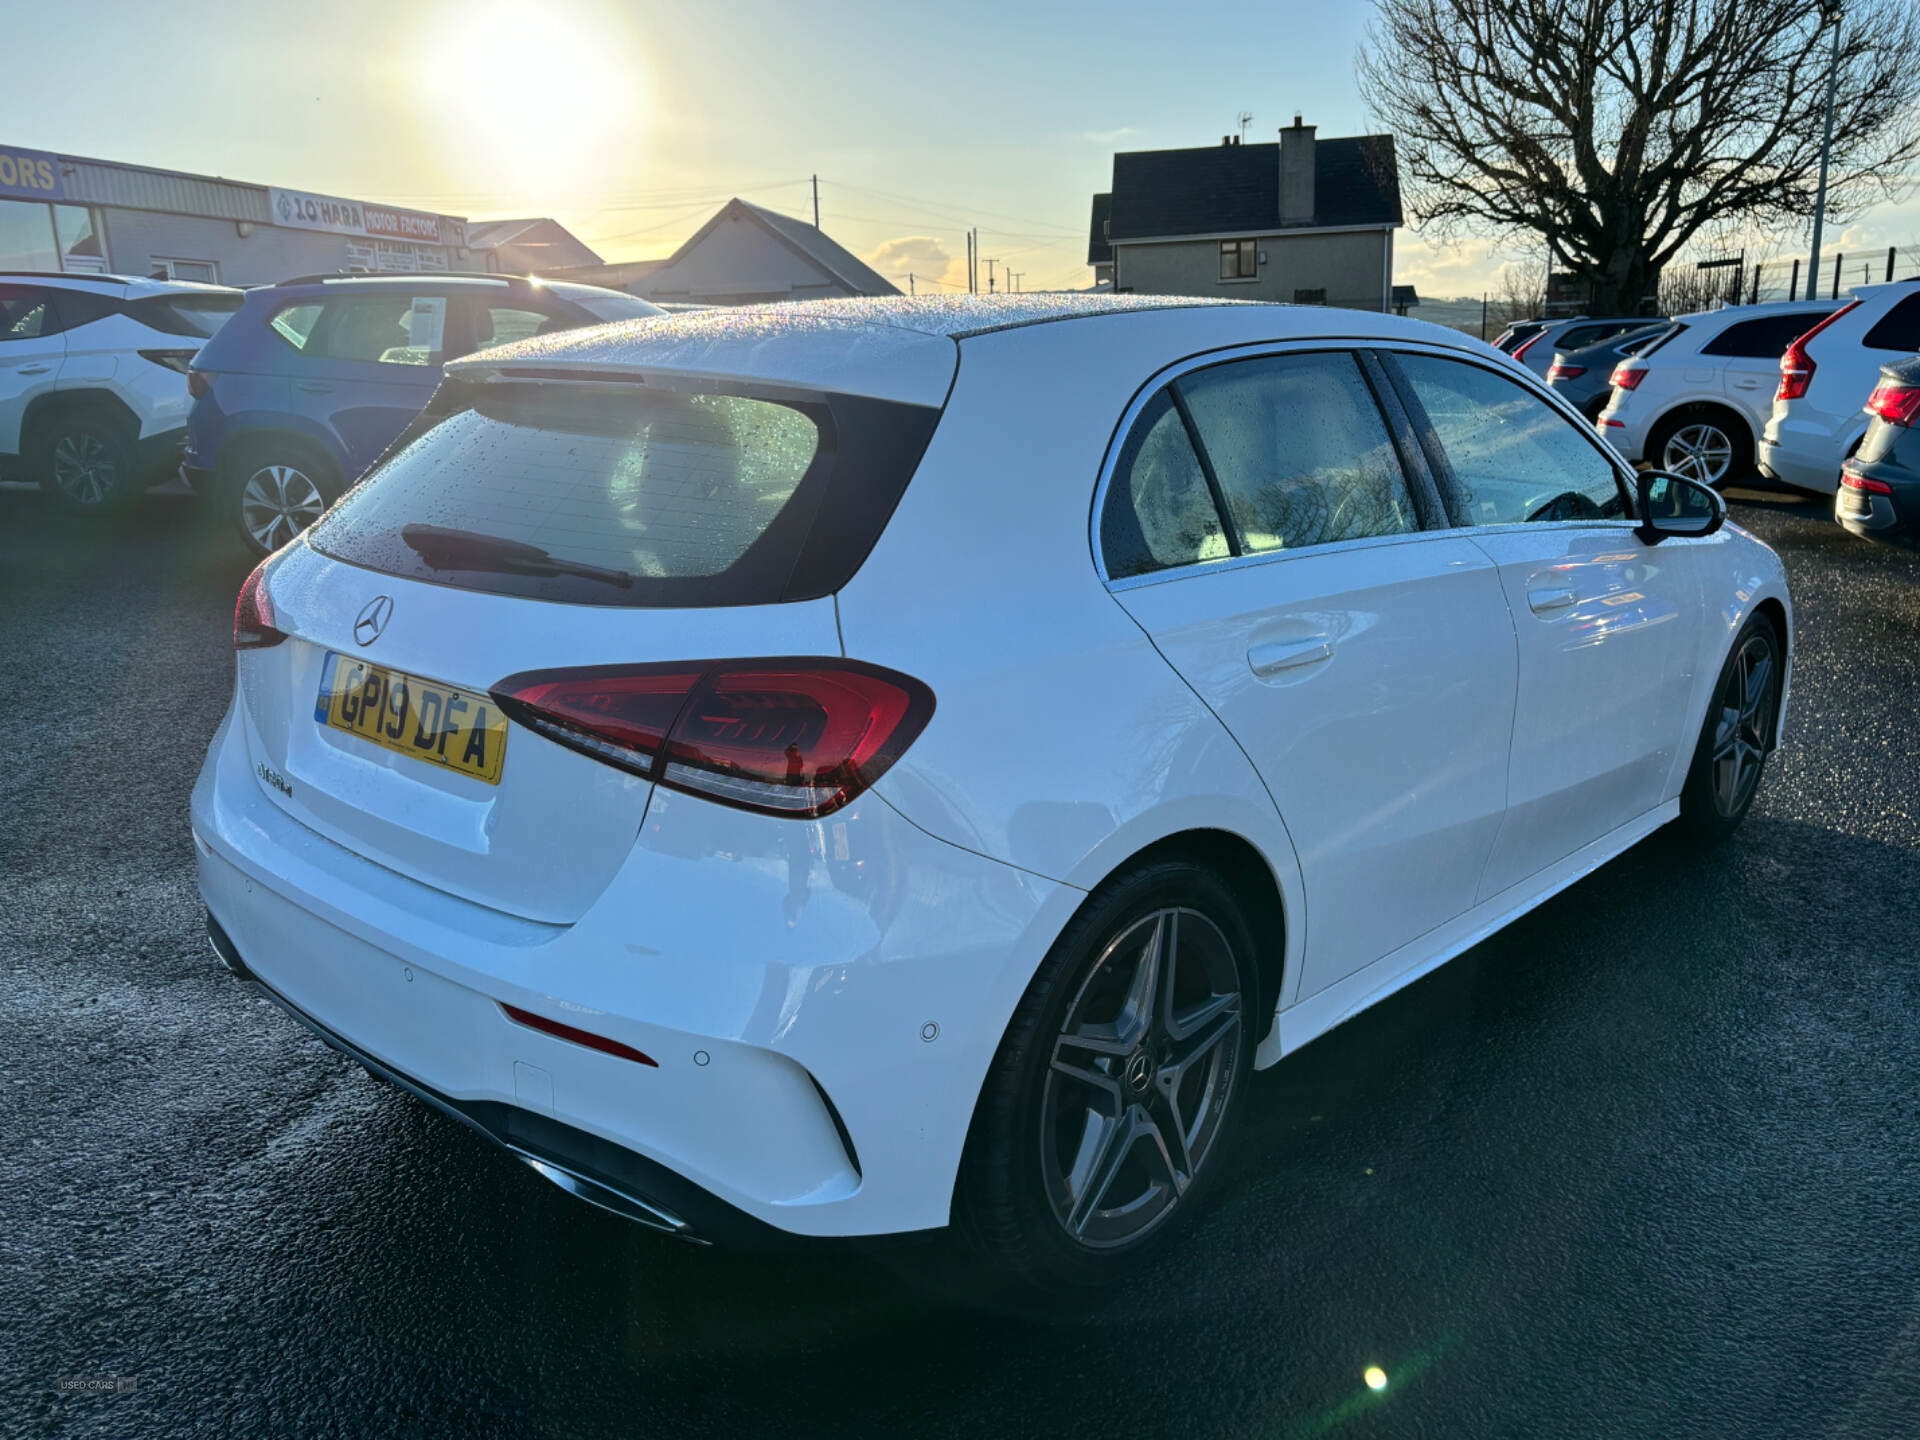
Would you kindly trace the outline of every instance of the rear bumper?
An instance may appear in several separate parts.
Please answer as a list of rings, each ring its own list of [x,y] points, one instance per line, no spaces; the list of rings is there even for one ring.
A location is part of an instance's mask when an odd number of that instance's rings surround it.
[[[230,711],[193,793],[192,817],[202,896],[227,949],[274,998],[336,1047],[534,1163],[579,1195],[656,1227],[732,1243],[773,1231],[814,1236],[894,1234],[945,1225],[974,1102],[1012,1010],[1079,893],[925,836],[872,795],[823,823],[793,823],[657,791],[633,850],[603,896],[573,925],[547,925],[494,912],[403,877],[324,838],[281,810],[254,775],[241,725]],[[651,1067],[515,1023],[505,1004],[614,1040],[657,1061]]]
[[[172,429],[141,437],[135,443],[135,464],[143,478],[155,484],[173,478],[181,463],[186,445],[186,429],[183,425]]]
[[[1791,420],[1783,424],[1778,421],[1770,422],[1757,447],[1756,456],[1759,470],[1767,477],[1788,485],[1815,493],[1832,495],[1837,488],[1844,447],[1843,443],[1825,430],[1812,430]]]
[[[1898,467],[1869,465],[1850,460],[1844,470],[1886,483],[1893,493],[1881,494],[1842,485],[1835,494],[1834,517],[1837,523],[1851,534],[1871,540],[1912,547],[1920,540],[1920,478]]]

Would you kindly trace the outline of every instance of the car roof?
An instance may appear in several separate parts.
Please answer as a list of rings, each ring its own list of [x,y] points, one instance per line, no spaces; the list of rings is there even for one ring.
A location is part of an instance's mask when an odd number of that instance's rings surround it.
[[[1192,352],[1228,345],[1327,337],[1435,342],[1495,358],[1499,353],[1480,340],[1421,321],[1357,310],[1183,297],[1073,293],[992,296],[870,297],[724,307],[597,326],[524,340],[450,363],[449,373],[481,377],[492,371],[520,375],[643,378],[648,373],[754,380],[812,390],[824,389],[924,405],[942,405],[953,378],[959,344],[978,338],[1061,323],[1117,325],[1185,314],[1194,320]],[[1177,357],[1159,330],[1142,358],[1152,370]]]
[[[1824,300],[1788,300],[1722,307],[1673,317],[1675,322],[1691,327],[1712,323],[1728,324],[1780,314],[1803,313],[1808,314],[1829,313],[1845,302]]]
[[[234,287],[194,282],[151,279],[98,272],[53,272],[22,270],[0,270],[0,283],[23,282],[55,288],[75,289],[109,293],[118,298],[131,300],[158,295],[181,295],[204,294],[240,296],[243,292]]]

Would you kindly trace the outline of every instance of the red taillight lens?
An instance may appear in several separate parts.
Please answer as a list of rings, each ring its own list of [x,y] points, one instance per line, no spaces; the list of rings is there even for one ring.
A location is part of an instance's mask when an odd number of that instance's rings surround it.
[[[1840,478],[1842,487],[1891,496],[1892,487],[1886,482],[1861,476],[1847,469],[1843,469]]]
[[[876,781],[916,738],[934,711],[934,695],[918,680],[876,666],[829,658],[740,660],[526,673],[503,680],[491,692],[509,717],[555,741],[668,786],[750,810],[811,819],[839,810]]]
[[[211,386],[211,377],[207,372],[190,368],[187,372],[187,383],[190,397],[197,399],[209,393]]]
[[[248,576],[239,593],[234,614],[234,645],[236,650],[266,648],[280,643],[288,637],[274,626],[274,612],[263,581],[270,561],[263,561]]]
[[[1511,352],[1516,361],[1522,360],[1528,351],[1543,337],[1546,332],[1542,330],[1526,340]]]
[[[1782,377],[1775,395],[1775,400],[1793,400],[1801,398],[1806,394],[1816,367],[1805,347],[1828,327],[1860,304],[1860,300],[1854,300],[1836,310],[1790,343],[1782,355],[1780,363]]]
[[[1609,378],[1609,384],[1614,388],[1630,391],[1636,388],[1647,374],[1646,368],[1624,364],[1615,368]]]
[[[1867,412],[1894,424],[1910,428],[1920,411],[1920,388],[1896,383],[1882,383],[1873,391],[1864,408]]]
[[[1586,372],[1586,367],[1561,363],[1556,363],[1549,368],[1547,375],[1549,382],[1560,380],[1568,380],[1578,377]]]

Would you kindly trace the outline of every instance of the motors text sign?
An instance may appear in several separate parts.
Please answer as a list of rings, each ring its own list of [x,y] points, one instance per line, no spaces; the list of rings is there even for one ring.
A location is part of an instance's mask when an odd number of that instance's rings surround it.
[[[63,185],[58,157],[51,153],[0,146],[0,196],[40,200],[57,200],[63,198]]]

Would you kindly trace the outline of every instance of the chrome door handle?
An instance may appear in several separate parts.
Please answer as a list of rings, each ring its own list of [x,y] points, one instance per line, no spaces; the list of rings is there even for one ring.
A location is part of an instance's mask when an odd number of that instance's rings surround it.
[[[1571,608],[1576,602],[1578,597],[1575,591],[1569,588],[1539,588],[1528,590],[1529,607],[1537,614],[1550,614]]]
[[[1324,637],[1317,637],[1303,641],[1285,642],[1256,646],[1249,650],[1247,657],[1251,671],[1256,677],[1265,678],[1280,672],[1314,664],[1330,659],[1333,649],[1331,641]]]
[[[24,375],[36,375],[48,373],[51,367],[39,364],[20,366],[17,373]]]

